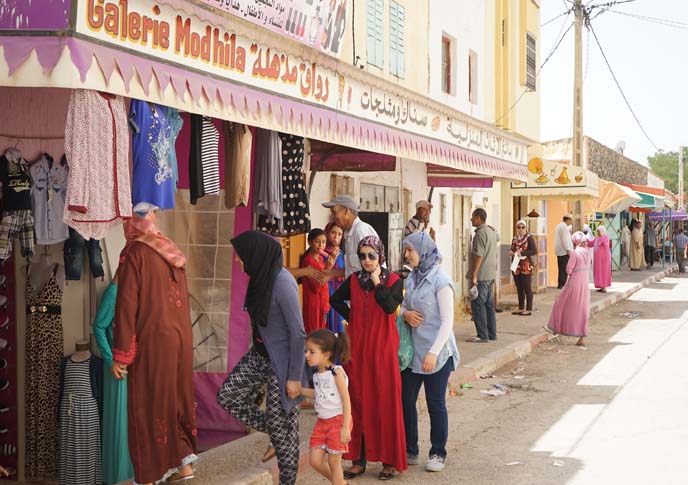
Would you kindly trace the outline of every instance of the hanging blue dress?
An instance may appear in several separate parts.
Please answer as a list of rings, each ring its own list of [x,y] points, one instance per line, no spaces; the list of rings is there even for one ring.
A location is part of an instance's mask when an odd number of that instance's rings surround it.
[[[174,151],[174,142],[173,131],[169,121],[165,114],[166,107],[139,100],[132,100],[130,110],[129,121],[133,131],[132,141],[133,163],[132,190],[132,201],[135,213],[143,213],[157,209],[169,209],[174,208],[175,179],[174,172],[170,163],[170,151]]]
[[[172,169],[174,177],[174,186],[177,187],[179,178],[178,173],[178,164],[175,145],[176,140],[182,128],[183,120],[177,109],[170,107],[165,107],[165,117],[170,125],[172,142],[169,152],[169,163]]]

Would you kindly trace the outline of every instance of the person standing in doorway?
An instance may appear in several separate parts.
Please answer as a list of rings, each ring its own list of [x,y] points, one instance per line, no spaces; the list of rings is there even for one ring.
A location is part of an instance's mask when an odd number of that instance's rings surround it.
[[[631,271],[641,271],[643,266],[646,264],[643,252],[643,238],[640,221],[634,219],[631,224],[632,229],[631,234],[632,239],[631,242],[631,249],[629,261],[629,264]]]
[[[654,227],[652,223],[648,221],[645,227],[644,237],[643,239],[645,254],[645,258],[647,265],[648,269],[654,266],[654,262],[657,243],[657,235]]]
[[[685,274],[685,268],[686,250],[688,246],[688,236],[686,236],[684,229],[680,228],[677,235],[675,237],[674,245],[676,253],[676,260],[678,264],[678,268],[679,274]]]
[[[566,267],[571,253],[574,249],[570,230],[573,217],[570,213],[564,215],[562,222],[557,225],[555,229],[555,253],[557,257],[558,269],[558,283],[557,288],[562,289],[566,283],[567,278]]]
[[[508,257],[513,258],[516,254],[520,259],[518,265],[512,273],[517,290],[519,309],[511,313],[515,315],[522,315],[527,316],[532,315],[533,303],[533,296],[531,280],[533,271],[533,267],[531,261],[531,256],[537,257],[537,248],[534,238],[529,234],[524,220],[518,220],[516,226],[516,234],[512,241]]]
[[[345,266],[344,270],[331,270],[329,273],[331,277],[349,277],[352,273],[363,270],[358,255],[358,247],[361,240],[368,236],[374,236],[379,239],[379,237],[374,228],[361,220],[358,216],[359,206],[350,195],[338,195],[332,200],[321,205],[326,208],[330,209],[331,215],[337,226],[341,227],[344,231],[344,250]]]
[[[497,238],[495,230],[486,224],[487,214],[484,209],[478,208],[473,211],[471,219],[472,226],[476,228],[473,238],[469,263],[469,267],[466,277],[477,290],[477,297],[470,302],[477,335],[465,341],[469,342],[486,342],[490,340],[496,340],[496,316],[494,304],[493,284],[496,277],[497,259]]]
[[[416,213],[407,223],[404,229],[404,238],[405,238],[414,233],[425,231],[428,227],[430,219],[430,216],[433,205],[426,200],[421,200],[416,203]],[[428,231],[433,241],[435,240],[435,231],[431,227]]]

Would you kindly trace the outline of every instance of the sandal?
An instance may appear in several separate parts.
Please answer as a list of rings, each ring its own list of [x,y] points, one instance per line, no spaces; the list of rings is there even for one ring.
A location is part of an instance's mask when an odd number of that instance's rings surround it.
[[[484,340],[478,337],[471,337],[469,338],[464,341],[471,343],[484,343],[488,342],[488,340]]]
[[[385,472],[384,469],[379,473],[378,478],[379,480],[384,481],[391,480],[394,476],[394,471],[390,472]]]
[[[520,310],[516,311],[510,313],[513,315],[521,315],[523,314],[523,310]]]
[[[365,467],[360,470],[361,471],[355,472],[350,471],[352,470],[345,470],[343,473],[344,478],[348,480],[351,480],[356,478],[361,475],[362,475],[366,472],[366,468]]]
[[[519,314],[522,316],[530,316],[532,315],[532,311],[525,311]]]
[[[194,474],[192,473],[189,475],[182,475],[178,472],[175,472],[174,474],[169,477],[166,481],[167,482],[178,482],[188,480],[195,478]]]
[[[276,453],[276,452],[274,448],[270,443],[261,460],[261,462],[264,463],[270,460],[275,457]]]

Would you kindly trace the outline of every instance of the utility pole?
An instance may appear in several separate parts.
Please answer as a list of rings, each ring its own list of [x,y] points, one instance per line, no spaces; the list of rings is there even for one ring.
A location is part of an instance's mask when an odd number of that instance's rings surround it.
[[[579,167],[583,166],[582,154],[583,154],[583,116],[582,69],[582,29],[585,10],[583,5],[582,0],[574,0],[573,4],[575,44],[574,67],[573,123],[573,133],[572,162],[573,166]],[[579,200],[574,203],[574,230],[581,230],[583,224],[582,217],[582,204]]]
[[[678,187],[679,199],[678,208],[681,209],[685,207],[684,203],[685,203],[683,196],[684,192],[684,162],[683,158],[684,152],[684,147],[680,145],[679,149],[679,153],[678,182]]]

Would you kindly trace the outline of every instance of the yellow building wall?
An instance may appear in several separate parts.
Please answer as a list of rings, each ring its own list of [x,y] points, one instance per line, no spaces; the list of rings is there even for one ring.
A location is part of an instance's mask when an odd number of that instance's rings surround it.
[[[341,61],[353,63],[355,56],[360,56],[358,63],[364,65],[364,69],[368,72],[379,76],[386,80],[400,85],[417,93],[427,95],[429,91],[429,67],[428,63],[429,53],[429,0],[396,0],[396,3],[405,8],[405,74],[403,78],[398,77],[390,73],[389,67],[390,37],[390,0],[384,0],[384,68],[379,68],[366,62],[367,42],[367,0],[360,0],[355,3],[355,12],[352,12],[354,2],[347,2],[347,20],[354,18],[354,24],[347,22],[347,31],[343,40]],[[354,52],[354,37],[355,39],[355,55]]]

